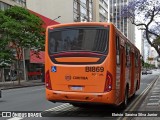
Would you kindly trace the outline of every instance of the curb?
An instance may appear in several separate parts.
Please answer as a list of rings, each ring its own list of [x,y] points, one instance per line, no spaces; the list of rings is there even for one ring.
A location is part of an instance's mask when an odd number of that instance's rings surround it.
[[[31,87],[38,86],[42,86],[46,84],[44,83],[40,83],[42,84],[30,85],[22,85],[18,86],[6,87],[5,89],[5,87],[0,90],[3,90],[14,89],[18,88]]]

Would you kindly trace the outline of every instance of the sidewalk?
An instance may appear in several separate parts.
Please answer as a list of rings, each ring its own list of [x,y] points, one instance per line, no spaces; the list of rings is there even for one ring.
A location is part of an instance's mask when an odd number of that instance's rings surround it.
[[[147,115],[149,114],[152,116],[148,117],[147,116],[145,117],[146,116],[140,117],[134,117],[133,120],[159,120],[160,118],[160,75],[152,87],[149,91],[149,92],[146,97],[142,102],[138,110],[140,113],[142,110],[142,114],[143,112]]]
[[[16,88],[29,87],[33,86],[37,86],[44,85],[44,81],[43,83],[40,79],[38,80],[27,80],[29,81],[22,80],[20,81],[20,85],[18,85],[18,81],[14,81],[0,82],[0,89],[2,90]]]
[[[146,97],[141,105],[139,109],[139,111],[160,111],[160,75],[158,78],[151,89]]]

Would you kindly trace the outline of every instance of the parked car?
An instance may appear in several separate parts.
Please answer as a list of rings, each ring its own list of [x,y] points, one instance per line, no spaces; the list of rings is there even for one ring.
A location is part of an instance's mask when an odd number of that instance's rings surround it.
[[[151,74],[152,74],[152,71],[150,70],[143,70],[142,73],[142,75],[146,74],[144,75]]]
[[[148,74],[146,70],[144,70],[143,72],[142,70],[142,75],[145,75],[143,74],[147,75]]]
[[[151,70],[147,70],[147,74],[152,74],[152,71]]]

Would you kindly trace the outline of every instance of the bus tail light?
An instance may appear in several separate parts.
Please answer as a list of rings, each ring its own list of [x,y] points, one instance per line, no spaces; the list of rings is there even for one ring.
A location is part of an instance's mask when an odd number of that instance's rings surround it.
[[[107,71],[106,80],[104,91],[104,92],[108,92],[112,90],[112,74],[111,73]]]
[[[45,82],[46,88],[51,89],[49,90],[53,89],[51,87],[51,81],[50,77],[49,70],[48,70],[45,75]]]

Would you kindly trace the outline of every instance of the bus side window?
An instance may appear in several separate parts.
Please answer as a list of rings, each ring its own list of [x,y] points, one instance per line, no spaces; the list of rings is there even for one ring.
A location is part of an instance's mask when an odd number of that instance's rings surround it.
[[[130,48],[129,44],[126,43],[126,66],[130,67],[128,66],[130,66]]]
[[[120,65],[120,45],[119,42],[120,44],[119,38],[118,34],[117,36],[116,34],[116,61],[117,65]]]
[[[135,53],[135,67],[136,67],[140,66],[138,64],[138,55],[139,54]]]

